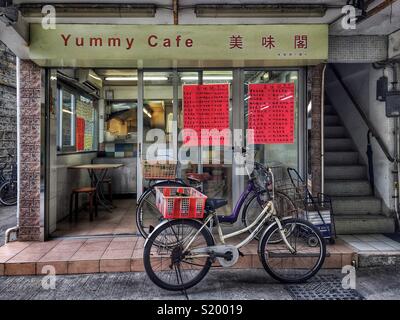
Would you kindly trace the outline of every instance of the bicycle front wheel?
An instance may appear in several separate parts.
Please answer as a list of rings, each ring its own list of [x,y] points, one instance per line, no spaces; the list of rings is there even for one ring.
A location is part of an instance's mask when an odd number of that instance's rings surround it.
[[[17,182],[9,182],[11,181],[4,183],[0,188],[0,203],[6,206],[11,206],[16,204],[17,202]]]
[[[264,207],[269,201],[268,193],[265,191],[253,195],[246,204],[243,210],[242,219],[243,224],[247,227],[251,225],[257,218],[260,214]],[[293,201],[284,192],[277,191],[273,200],[275,209],[277,214],[279,218],[288,217],[297,217],[297,208]],[[256,236],[257,240],[264,233],[267,225],[261,229]],[[249,231],[251,233],[257,226],[252,227]]]
[[[284,236],[283,238],[277,224],[271,227],[263,236],[260,242],[260,259],[266,271],[275,279],[281,282],[288,283],[298,283],[306,281],[317,273],[323,265],[326,254],[326,244],[318,229],[307,221],[299,219],[291,218],[281,222],[283,230]],[[285,238],[290,245],[293,251],[290,250],[288,245],[284,242]],[[278,238],[282,240],[278,242],[270,241]]]
[[[144,246],[143,258],[145,270],[150,279],[158,286],[166,290],[175,291],[185,290],[195,285],[205,277],[211,266],[212,262],[210,257],[206,254],[198,255],[191,255],[191,250],[198,248],[203,248],[214,245],[214,241],[212,235],[206,227],[202,229],[193,241],[189,248],[185,251],[187,244],[191,241],[202,225],[198,220],[180,219],[166,222],[155,229],[149,236]]]

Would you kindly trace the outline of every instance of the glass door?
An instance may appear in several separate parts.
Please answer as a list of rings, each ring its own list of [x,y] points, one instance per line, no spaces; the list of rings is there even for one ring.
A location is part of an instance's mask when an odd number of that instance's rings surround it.
[[[184,86],[222,84],[228,85],[229,89],[229,111],[229,122],[228,129],[232,129],[232,93],[231,86],[234,73],[230,70],[185,70],[165,71],[145,71],[139,72],[138,81],[138,168],[137,186],[138,198],[148,183],[143,179],[141,161],[146,160],[186,160],[178,162],[177,176],[186,180],[187,174],[193,172],[207,174],[208,180],[203,183],[203,191],[211,197],[228,199],[229,205],[225,207],[228,213],[232,208],[232,153],[230,147],[203,146],[199,145],[182,148],[184,144],[182,130],[189,127],[185,121],[185,101],[183,91]],[[204,112],[200,103],[198,113]],[[208,106],[209,111],[214,106]],[[155,148],[154,142],[158,142]]]
[[[174,89],[176,73],[172,71],[140,71],[138,78],[138,126],[138,163],[137,192],[139,197],[143,190],[148,186],[148,181],[143,180],[142,171],[142,161],[172,160],[176,160],[176,136],[174,128],[174,122],[176,118],[176,109],[174,99]]]
[[[302,94],[300,77],[302,73],[298,70],[275,70],[262,69],[258,70],[244,70],[244,112],[245,116],[244,120],[245,128],[254,130],[254,140],[255,160],[274,168],[276,179],[280,179],[284,177],[287,167],[291,167],[303,172],[303,161],[302,156],[303,136],[302,132],[303,124],[300,109]]]

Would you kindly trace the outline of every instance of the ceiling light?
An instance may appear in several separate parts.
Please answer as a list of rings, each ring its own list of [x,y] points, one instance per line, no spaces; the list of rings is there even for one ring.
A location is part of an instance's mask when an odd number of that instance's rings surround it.
[[[152,116],[148,110],[144,108],[143,107],[143,112],[150,118],[152,118]]]
[[[128,77],[130,76],[124,77],[120,77],[115,76],[111,77],[106,77],[105,80],[108,81],[138,81],[138,77],[134,76],[135,77]],[[167,81],[168,79],[168,77],[164,76],[145,76],[144,79],[144,81]]]
[[[231,76],[203,76],[203,80],[231,80],[234,78]],[[198,77],[196,76],[184,76],[180,78],[182,79],[180,80],[185,81],[194,81],[198,80]]]
[[[272,18],[279,17],[322,17],[326,14],[327,7],[323,5],[307,5],[272,4],[268,5],[197,5],[195,8],[196,17],[215,18],[255,18],[259,17],[263,18],[268,17]]]
[[[142,17],[155,17],[156,10],[156,6],[151,4],[145,5],[121,4],[103,4],[75,3],[71,4],[57,3],[51,3],[55,8],[57,14],[57,18],[62,17],[116,17],[120,18],[127,17],[133,18]],[[43,4],[36,3],[26,3],[17,5],[23,17],[43,17],[42,10]]]

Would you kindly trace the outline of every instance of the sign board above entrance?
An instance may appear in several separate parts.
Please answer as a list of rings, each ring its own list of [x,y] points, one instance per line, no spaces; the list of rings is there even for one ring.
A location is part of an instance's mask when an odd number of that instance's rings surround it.
[[[275,66],[315,64],[327,60],[328,56],[328,25],[123,25],[57,24],[56,29],[44,30],[40,24],[33,24],[30,30],[30,58],[43,66],[121,67],[126,66],[148,67],[167,66],[177,67],[184,66],[232,66],[237,67],[270,65]]]

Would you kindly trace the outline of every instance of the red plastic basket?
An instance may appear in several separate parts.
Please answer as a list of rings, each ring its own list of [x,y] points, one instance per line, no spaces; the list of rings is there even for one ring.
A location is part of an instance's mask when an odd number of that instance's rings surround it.
[[[202,219],[204,216],[204,210],[207,197],[203,194],[195,189],[190,187],[155,187],[156,193],[156,206],[162,214],[165,219]]]

